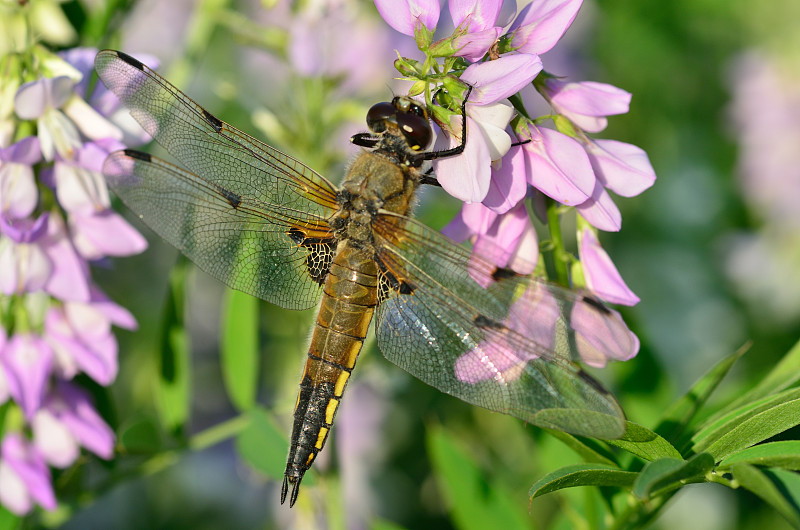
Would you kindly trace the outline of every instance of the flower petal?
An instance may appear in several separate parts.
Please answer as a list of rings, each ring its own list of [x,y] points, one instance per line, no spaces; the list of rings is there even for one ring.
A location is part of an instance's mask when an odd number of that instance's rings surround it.
[[[84,258],[91,261],[107,256],[128,256],[140,253],[147,248],[147,241],[137,230],[121,216],[112,210],[107,210],[87,215],[79,214],[70,216],[69,221],[75,247]]]
[[[448,5],[449,11],[455,27],[459,27],[467,18],[468,30],[471,33],[479,32],[494,27],[503,4],[502,0],[449,0]]]
[[[538,56],[526,54],[504,55],[496,60],[473,64],[467,68],[461,76],[461,80],[472,85],[473,89],[470,95],[469,102],[478,105],[484,105],[502,100],[518,92],[538,75],[542,68],[542,62]]]
[[[619,231],[621,228],[621,215],[619,210],[611,197],[605,190],[599,180],[591,197],[583,203],[576,206],[578,213],[593,226],[601,230],[608,231]]]
[[[16,334],[9,341],[6,347],[0,354],[0,360],[5,371],[10,393],[20,406],[27,418],[31,419],[42,403],[46,384],[51,371],[53,353],[47,343],[39,337],[29,334]]]
[[[563,35],[571,24],[582,4],[582,0],[538,0],[530,3],[522,9],[511,27],[514,34],[511,46],[521,53],[543,54],[552,48]]]
[[[639,339],[627,326],[619,313],[607,307],[601,312],[592,305],[584,303],[574,305],[571,315],[572,326],[575,331],[576,346],[583,361],[590,366],[597,367],[604,367],[609,359],[622,361],[630,359],[638,353],[640,346]]]
[[[585,146],[596,175],[603,185],[617,194],[626,197],[636,196],[654,184],[656,177],[654,170],[645,151],[634,145],[612,140],[596,140]]]
[[[421,23],[429,30],[433,31],[438,23],[440,9],[439,0],[374,0],[377,9],[383,19],[393,28],[399,32],[409,36],[414,36],[416,24]]]
[[[591,195],[595,187],[596,180],[587,155],[580,143],[572,138],[552,129],[534,127],[530,131],[530,142],[522,145],[528,165],[528,182],[548,196],[559,202],[569,205],[584,203]],[[522,139],[526,139],[523,132]]]
[[[596,293],[599,297],[608,302],[630,306],[636,305],[640,300],[627,286],[608,255],[601,246],[595,233],[590,228],[584,228],[579,235],[579,252],[584,275],[588,289]]]
[[[491,161],[489,149],[482,135],[474,133],[479,130],[476,123],[468,116],[467,120],[467,136],[464,151],[461,155],[443,158],[435,160],[433,165],[439,184],[451,195],[465,202],[480,202],[485,198],[491,177]],[[445,138],[445,134],[437,137],[436,148],[438,150],[456,147],[459,141],[455,136]],[[454,117],[453,122],[453,127],[459,130],[461,117]]]
[[[520,146],[510,148],[506,156],[499,161],[499,168],[493,169],[489,189],[486,196],[482,202],[486,206],[499,214],[503,214],[513,208],[525,197],[527,189],[525,156]]]

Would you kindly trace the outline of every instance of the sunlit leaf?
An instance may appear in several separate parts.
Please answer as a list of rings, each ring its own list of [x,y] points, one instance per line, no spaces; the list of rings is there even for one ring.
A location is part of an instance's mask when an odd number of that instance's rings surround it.
[[[710,396],[737,361],[749,348],[749,343],[731,355],[721,360],[699,380],[680,398],[669,407],[654,430],[666,439],[677,445],[687,426],[694,418],[698,410],[700,410]]]
[[[777,396],[769,400],[769,407],[764,409],[762,404],[755,409],[745,411],[703,437],[697,435],[693,450],[698,453],[703,452],[710,453],[718,461],[735,452],[758,443],[790,428],[800,424],[800,400],[792,390]],[[790,397],[795,397],[790,401],[785,401]]]
[[[240,291],[227,289],[223,313],[223,322],[221,334],[221,362],[224,385],[233,405],[240,411],[247,410],[255,406],[259,371],[259,304],[257,299]]]
[[[766,466],[794,470],[800,470],[800,441],[790,440],[792,441],[781,441],[766,443],[747,448],[741,451],[734,453],[722,460],[718,467],[725,470],[735,464],[744,463],[761,466]]]
[[[625,488],[631,487],[636,479],[637,473],[621,470],[615,467],[599,464],[578,464],[560,468],[542,478],[532,485],[529,491],[529,497],[533,499],[548,493],[567,488],[582,486],[605,486]]]
[[[562,442],[575,452],[587,463],[592,463],[603,464],[616,467],[617,463],[613,454],[605,448],[596,443],[592,439],[580,438],[564,432],[550,429],[545,429],[550,435]]]
[[[789,471],[775,470],[769,472],[748,464],[735,464],[731,469],[733,476],[741,486],[755,494],[768,503],[774,508],[796,528],[800,526],[800,512],[798,508],[800,504],[800,477],[795,473]]]
[[[651,461],[661,458],[673,458],[682,459],[681,454],[668,442],[663,438],[654,432],[638,424],[628,421],[626,423],[626,431],[622,438],[614,440],[605,441],[610,444],[621,448],[646,460]]]

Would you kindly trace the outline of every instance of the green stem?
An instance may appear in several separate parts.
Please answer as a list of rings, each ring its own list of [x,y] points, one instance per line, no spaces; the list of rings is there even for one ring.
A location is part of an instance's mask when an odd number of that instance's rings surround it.
[[[565,249],[560,227],[560,205],[555,201],[549,199],[547,209],[548,227],[552,244],[552,250],[554,261],[555,278],[556,282],[564,286],[569,286],[568,254]]]

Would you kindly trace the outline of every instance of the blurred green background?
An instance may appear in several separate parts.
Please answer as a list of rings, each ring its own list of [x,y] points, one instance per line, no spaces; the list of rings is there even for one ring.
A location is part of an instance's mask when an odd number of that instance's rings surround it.
[[[637,198],[616,200],[623,214],[622,232],[602,235],[602,242],[641,303],[623,314],[643,342],[639,357],[599,374],[619,398],[630,419],[651,428],[662,410],[713,364],[749,340],[753,345],[720,392],[720,400],[750,387],[800,337],[800,221],[792,217],[792,199],[800,199],[800,87],[799,4],[793,0],[758,3],[726,0],[587,0],[563,41],[543,58],[546,70],[574,79],[608,82],[634,93],[629,115],[614,117],[600,137],[634,143],[647,151],[658,176],[655,186]],[[241,367],[242,373],[257,369],[259,429],[234,443],[223,430],[236,430],[237,407],[231,402],[220,368],[220,329],[228,296],[219,283],[188,267],[186,318],[191,353],[176,370],[186,367],[191,377],[174,381],[173,395],[190,397],[188,416],[166,410],[170,399],[158,387],[163,319],[176,252],[139,224],[152,244],[148,252],[93,271],[101,287],[139,319],[139,332],[119,331],[121,368],[111,411],[130,453],[115,465],[131,471],[113,483],[103,483],[100,497],[80,503],[63,528],[517,528],[582,528],[581,521],[598,521],[597,493],[580,488],[528,502],[527,488],[550,470],[581,460],[560,442],[518,420],[472,407],[434,390],[384,360],[372,341],[368,341],[327,447],[305,480],[298,504],[291,510],[278,504],[280,482],[269,473],[284,466],[289,427],[313,312],[289,312],[261,303],[258,330],[260,363]],[[159,71],[215,115],[297,157],[337,182],[352,152],[346,139],[361,126],[367,106],[392,94],[394,48],[411,55],[414,45],[382,24],[371,2],[344,2],[346,17],[299,19],[278,2],[210,1],[142,2],[114,2],[111,17],[98,24],[97,3],[65,2],[62,7],[86,44],[154,55],[162,62]],[[710,484],[685,487],[652,528],[756,529],[790,527],[775,512],[750,494]],[[329,78],[299,75],[285,35],[305,23],[332,42],[326,51],[360,65],[361,78],[328,69]],[[429,190],[420,202],[419,217],[440,229],[459,208],[439,190]],[[794,136],[794,152],[777,149]],[[162,429],[164,418],[172,418],[173,430]],[[786,123],[769,120],[776,115],[787,117]],[[494,507],[488,520],[482,506]]]

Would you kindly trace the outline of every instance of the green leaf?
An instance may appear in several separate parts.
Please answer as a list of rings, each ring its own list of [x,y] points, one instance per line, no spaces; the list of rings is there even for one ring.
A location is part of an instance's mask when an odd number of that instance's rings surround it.
[[[585,462],[590,463],[604,464],[614,467],[619,467],[614,456],[609,450],[598,444],[594,440],[590,439],[579,438],[573,435],[564,432],[551,429],[543,429],[549,434],[562,442],[578,454]]]
[[[257,386],[259,373],[259,304],[257,299],[239,291],[228,289],[224,306],[221,336],[221,363],[224,385],[234,407],[241,411],[250,410],[256,403]]]
[[[170,273],[168,292],[163,311],[159,340],[160,344],[158,365],[159,371],[157,394],[159,415],[166,431],[179,434],[188,418],[190,405],[190,361],[188,332],[185,328],[185,319],[184,306],[188,261],[181,255]]]
[[[648,461],[652,461],[661,458],[671,458],[682,459],[682,455],[668,442],[663,438],[654,432],[638,424],[627,420],[625,433],[622,438],[613,440],[606,440],[606,442],[625,450]]]
[[[288,445],[285,435],[271,416],[266,410],[256,407],[246,413],[250,422],[236,438],[235,446],[241,458],[252,467],[272,478],[279,479],[284,475]]]
[[[532,485],[529,491],[529,496],[531,500],[548,493],[567,488],[582,486],[605,486],[625,488],[630,488],[636,480],[637,473],[621,470],[615,467],[599,464],[578,464],[560,468],[542,478]]]
[[[749,343],[733,354],[723,359],[714,366],[681,397],[671,405],[661,419],[654,431],[673,443],[677,444],[689,423],[693,420],[698,411],[705,403],[736,362],[750,347]]]
[[[120,427],[118,440],[119,452],[123,452],[129,454],[154,454],[161,450],[163,446],[163,440],[157,424],[155,418],[144,415],[132,418]]]
[[[775,470],[771,472],[763,471],[754,466],[742,463],[732,466],[731,470],[735,479],[741,486],[750,491],[768,503],[780,513],[795,528],[800,527],[800,512],[798,508],[800,497],[800,476],[790,471]]]
[[[732,409],[740,406],[745,403],[753,402],[765,396],[772,395],[777,393],[792,385],[800,379],[800,340],[792,348],[770,372],[761,380],[757,386],[733,402],[726,409]]]
[[[714,461],[709,454],[699,454],[686,461],[672,458],[664,458],[648,463],[639,474],[633,487],[633,494],[640,499],[648,499],[655,493],[676,489],[685,484],[705,481],[706,474],[713,469]]]
[[[0,505],[0,530],[11,530],[21,528],[21,519]]]
[[[755,409],[745,411],[739,417],[735,417],[703,438],[699,437],[693,448],[696,453],[707,452],[712,455],[719,461],[735,452],[758,443],[784,431],[800,423],[800,398],[796,397],[794,391],[789,391],[781,394],[770,399],[769,407],[764,409],[763,404]],[[785,400],[789,397],[795,397],[791,402]]]
[[[467,450],[458,444],[455,437],[438,427],[429,427],[426,442],[431,459],[436,472],[437,483],[448,502],[449,509],[458,528],[480,530],[488,528],[517,528],[526,523],[523,513],[508,500],[513,496],[500,485],[488,486]]]
[[[745,463],[765,467],[774,467],[798,471],[800,468],[800,441],[791,440],[766,443],[747,448],[741,451],[734,453],[722,460],[718,467],[725,470],[735,464]]]

